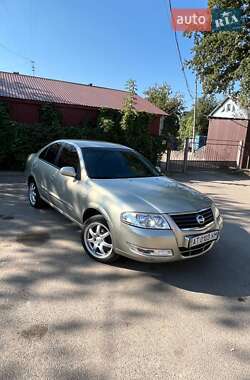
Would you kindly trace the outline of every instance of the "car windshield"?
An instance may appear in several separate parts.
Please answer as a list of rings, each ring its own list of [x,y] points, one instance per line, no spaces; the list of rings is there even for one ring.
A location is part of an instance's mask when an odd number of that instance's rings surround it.
[[[134,151],[126,150],[102,148],[83,148],[82,150],[86,169],[89,177],[93,179],[106,179],[129,178],[157,177],[160,175],[150,162],[149,162],[143,157]]]

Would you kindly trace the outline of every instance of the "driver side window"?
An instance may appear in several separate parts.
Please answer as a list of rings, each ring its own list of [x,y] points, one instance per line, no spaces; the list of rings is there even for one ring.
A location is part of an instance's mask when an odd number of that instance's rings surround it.
[[[75,147],[69,144],[64,144],[60,152],[57,164],[59,168],[59,169],[63,167],[69,166],[74,168],[76,172],[78,177],[80,177],[80,164],[79,157],[77,151]]]
[[[57,156],[61,146],[59,143],[55,143],[50,145],[41,152],[39,158],[44,161],[55,166],[57,166],[56,163]]]

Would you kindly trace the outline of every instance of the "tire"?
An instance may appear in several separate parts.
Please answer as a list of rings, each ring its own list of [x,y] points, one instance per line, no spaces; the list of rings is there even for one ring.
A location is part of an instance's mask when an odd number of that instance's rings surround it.
[[[31,179],[28,184],[28,197],[30,205],[35,208],[42,208],[44,205],[44,203],[40,196],[37,186],[34,180],[35,179]]]
[[[81,239],[83,247],[86,253],[92,258],[100,262],[105,263],[111,263],[115,261],[119,256],[115,252],[113,248],[112,236],[107,222],[105,218],[101,215],[96,215],[91,217],[84,223],[81,235]]]

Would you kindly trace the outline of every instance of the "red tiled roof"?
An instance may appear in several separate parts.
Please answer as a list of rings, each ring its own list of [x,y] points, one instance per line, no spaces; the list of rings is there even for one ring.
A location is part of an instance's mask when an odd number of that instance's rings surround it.
[[[5,97],[37,101],[86,106],[98,108],[108,108],[120,110],[123,108],[124,100],[127,95],[126,91],[112,89],[69,82],[38,77],[6,72],[0,72],[0,96]],[[162,115],[166,115],[164,112],[148,101],[140,96],[136,95],[135,106],[138,112],[142,111],[153,114]]]

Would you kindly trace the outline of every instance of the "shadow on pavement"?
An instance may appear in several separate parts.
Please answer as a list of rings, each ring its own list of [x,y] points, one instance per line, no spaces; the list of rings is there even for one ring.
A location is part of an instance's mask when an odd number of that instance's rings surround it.
[[[234,186],[236,181],[242,181],[244,186],[244,181],[250,181],[250,174],[248,175],[244,173],[240,173],[236,171],[225,170],[189,170],[185,173],[177,172],[169,173],[166,175],[174,179],[186,182],[194,182],[192,181],[207,182],[214,181],[223,183],[223,182],[230,185],[230,181]]]
[[[174,311],[193,313],[199,319],[200,313],[220,328],[243,332],[246,325],[250,309],[245,297],[250,296],[250,238],[245,226],[249,221],[249,208],[243,208],[239,202],[216,196],[217,204],[222,208],[225,219],[225,228],[221,239],[212,252],[199,258],[170,264],[145,264],[122,258],[113,266],[99,264],[84,255],[81,247],[78,228],[52,209],[34,210],[28,206],[23,180],[15,181],[14,177],[10,182],[8,178],[0,182],[0,242],[5,242],[1,249],[0,266],[4,275],[1,280],[0,298],[1,328],[1,338],[0,347],[3,356],[7,346],[11,357],[5,355],[2,360],[4,364],[0,371],[0,378],[7,379],[28,378],[26,368],[19,355],[31,347],[32,361],[36,360],[32,374],[37,377],[36,367],[52,358],[51,367],[42,369],[48,378],[63,379],[73,379],[84,378],[105,380],[110,378],[116,350],[115,337],[119,342],[122,333],[130,332],[143,321],[149,330],[159,318],[165,321],[168,307],[172,305]],[[103,351],[98,360],[106,364],[111,362],[110,367],[85,370],[83,363],[91,356],[85,356],[82,346],[82,342],[92,350],[96,347],[96,338],[100,333]],[[199,297],[192,298],[178,289],[190,292],[222,296],[211,305]],[[250,354],[242,349],[231,353],[244,364]],[[12,352],[12,341],[15,337],[16,352]],[[69,335],[73,341],[68,340]],[[223,176],[223,182],[227,181]],[[82,340],[78,342],[80,335]]]

